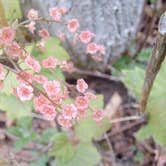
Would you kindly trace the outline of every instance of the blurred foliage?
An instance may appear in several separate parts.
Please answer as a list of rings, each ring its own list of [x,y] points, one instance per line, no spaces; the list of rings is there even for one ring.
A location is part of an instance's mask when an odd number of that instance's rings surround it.
[[[91,112],[89,109],[89,113],[86,118],[81,119],[79,123],[75,126],[75,135],[79,140],[80,142],[75,144],[68,139],[66,133],[60,133],[56,134],[53,138],[55,143],[49,154],[55,157],[55,163],[59,166],[84,166],[85,164],[88,166],[92,166],[97,164],[100,160],[100,155],[92,143],[92,139],[100,136],[106,132],[110,127],[110,123],[108,121],[104,120],[99,124],[96,123],[92,118]],[[91,101],[90,104],[90,108],[93,109],[101,108],[102,109],[104,105],[103,97],[102,95],[98,95],[96,99]]]
[[[5,13],[5,16],[7,20],[12,21],[16,19],[20,19],[22,18],[22,14],[20,6],[19,0],[1,0]]]
[[[152,136],[156,141],[158,144],[166,146],[166,124],[165,126],[166,120],[165,121],[166,113],[166,90],[165,85],[166,69],[166,60],[162,65],[161,69],[158,74],[153,86],[148,102],[147,111],[149,116],[149,120],[147,125],[145,127],[141,128],[137,134],[137,138],[142,140],[148,138]],[[123,70],[124,77],[123,78],[125,85],[139,98],[141,94],[141,91],[145,74],[145,70],[139,67],[135,66],[135,67],[136,68]]]
[[[82,142],[91,142],[92,139],[95,138],[102,136],[111,126],[107,119],[103,119],[100,123],[101,124],[97,124],[92,118],[92,115],[90,110],[89,113],[86,118],[81,119],[79,123],[76,126],[76,134]],[[104,106],[103,96],[102,95],[98,95],[96,100],[92,100],[90,104],[90,108],[95,109],[102,109]]]
[[[32,129],[32,118],[30,117],[24,117],[20,118],[17,122],[16,126],[10,127],[12,128],[7,129],[8,132],[18,137],[19,138],[15,141],[14,146],[16,150],[20,150],[21,149],[30,142],[36,139],[37,138],[37,134]]]
[[[27,115],[30,115],[32,109],[32,105],[31,102],[24,102],[24,103],[22,102],[17,98],[13,95],[8,95],[1,93],[0,94],[0,106],[1,110],[6,112],[8,117],[11,119],[18,119]]]
[[[44,52],[42,52],[35,46],[31,46],[30,48],[30,45],[28,49],[32,49],[31,50],[32,55],[34,55],[34,57],[40,61],[47,58],[47,57],[52,56],[58,59],[59,60],[69,60],[70,58],[70,57],[66,51],[60,44],[60,40],[58,38],[54,37],[49,37],[46,41],[45,45],[46,49]]]
[[[19,83],[17,79],[16,80],[16,75],[14,73],[10,72],[7,74],[7,76],[4,81],[4,85],[2,90],[1,91],[1,95],[3,93],[7,95],[11,95],[13,93],[13,89],[17,87]]]

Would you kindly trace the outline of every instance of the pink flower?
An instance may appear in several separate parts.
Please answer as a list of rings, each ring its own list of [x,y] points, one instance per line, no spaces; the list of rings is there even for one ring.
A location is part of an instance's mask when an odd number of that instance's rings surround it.
[[[27,27],[32,34],[33,34],[36,28],[35,25],[37,24],[33,21],[31,21],[27,26]]]
[[[57,21],[57,22],[61,20],[62,14],[60,9],[56,7],[51,8],[49,10],[49,14],[53,19],[53,20]]]
[[[17,95],[21,101],[31,100],[33,96],[33,88],[30,86],[25,84],[21,84],[17,87],[16,91],[17,89]]]
[[[92,42],[93,43],[89,43],[87,46],[86,53],[89,54],[93,54],[97,53],[98,49],[98,45],[97,44]]]
[[[84,95],[85,97],[88,101],[93,100],[97,99],[96,98],[96,94],[95,96],[94,94],[90,92],[86,92]]]
[[[60,82],[58,81],[52,80],[54,81],[49,81],[45,82],[43,86],[45,90],[48,95],[48,96],[53,97],[51,96],[55,96],[62,91],[61,90]]]
[[[59,31],[57,35],[62,42],[65,42],[66,38],[64,33],[60,32]]]
[[[5,75],[3,66],[4,65],[0,64],[0,80],[4,80],[5,79]]]
[[[39,51],[45,52],[46,51],[45,44],[45,40],[41,40],[37,45],[37,47],[41,50]]]
[[[40,84],[43,84],[48,81],[47,77],[46,77],[42,75],[34,75],[33,80]]]
[[[74,104],[69,104],[71,105],[65,105],[62,111],[62,114],[65,119],[69,119],[70,120],[76,118],[77,114],[77,109]]]
[[[49,56],[51,57],[49,57],[46,59],[42,61],[42,66],[45,68],[55,68],[57,64],[57,60],[53,57]]]
[[[91,58],[97,62],[101,62],[103,60],[100,56],[96,55],[92,55],[91,57],[93,57]]]
[[[48,38],[50,36],[48,31],[45,29],[43,29],[39,31],[39,36],[44,39]]]
[[[89,31],[82,31],[79,36],[81,42],[85,43],[86,44],[90,42],[93,37],[95,37],[95,34],[94,34]]]
[[[61,114],[58,118],[58,122],[62,127],[66,129],[70,129],[72,126],[72,124],[70,120],[69,119],[65,119]]]
[[[9,47],[7,51],[8,54],[13,56],[18,57],[22,55],[23,54],[23,50],[21,48],[18,44],[19,43],[13,42]]]
[[[62,103],[63,95],[62,97],[62,92],[59,92],[59,93],[51,97],[51,99],[56,106],[58,106]]]
[[[26,64],[32,69],[36,72],[40,72],[41,68],[39,63],[36,59],[31,56],[29,55],[31,54],[28,54],[25,60]]]
[[[93,118],[96,122],[100,122],[103,118],[104,117],[103,110],[102,110],[98,109],[100,110],[95,110],[93,113]]]
[[[88,102],[86,98],[82,96],[78,96],[77,98],[76,96],[76,99],[75,103],[77,108],[81,110],[87,109],[88,107]]]
[[[46,105],[50,104],[50,102],[46,97],[41,94],[39,96],[34,98],[34,106],[36,111],[42,111],[43,110],[43,106]]]
[[[87,110],[85,109],[79,109],[78,111],[78,115],[80,115],[76,118],[79,118],[76,120],[80,120],[80,118],[85,118],[87,114]]]
[[[88,88],[88,84],[83,80],[85,79],[79,79],[78,78],[76,87],[79,92],[84,93],[87,88]]]
[[[27,18],[32,21],[35,20],[39,19],[38,18],[38,11],[33,9],[30,9],[27,15]]]
[[[73,19],[69,21],[67,27],[70,32],[75,32],[79,27],[80,26],[78,20],[77,19]]]
[[[28,72],[24,71],[22,71],[18,73],[17,78],[20,82],[21,83],[25,83],[26,85],[27,82],[32,83],[32,74]]]
[[[6,46],[10,45],[14,39],[15,37],[15,30],[11,27],[5,27],[1,29],[0,30],[0,43],[1,43]]]
[[[105,47],[102,45],[98,45],[98,51],[102,54],[106,54]]]
[[[64,71],[69,72],[67,73],[72,73],[74,70],[74,64],[70,61],[71,62],[65,61],[61,61],[59,64],[61,69]]]
[[[61,14],[65,14],[67,12],[67,8],[63,7],[59,8],[59,10]]]
[[[52,120],[50,121],[54,120],[57,114],[57,112],[55,110],[54,106],[46,104],[44,105],[43,106],[41,112],[43,115],[47,120]]]

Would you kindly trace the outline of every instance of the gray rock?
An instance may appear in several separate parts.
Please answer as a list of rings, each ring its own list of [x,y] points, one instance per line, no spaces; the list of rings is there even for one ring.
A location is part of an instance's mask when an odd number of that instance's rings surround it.
[[[93,41],[106,46],[106,54],[103,58],[103,63],[97,64],[92,61],[85,53],[85,46],[81,45],[82,44],[73,45],[72,40],[73,36],[66,30],[65,26],[61,26],[55,23],[48,24],[44,23],[40,23],[40,27],[44,27],[48,29],[52,35],[55,35],[58,30],[66,33],[68,40],[68,42],[64,44],[65,47],[71,56],[75,63],[82,67],[91,68],[97,68],[104,69],[107,64],[110,60],[114,62],[122,53],[129,46],[130,42],[134,39],[139,23],[145,0],[21,0],[21,5],[25,15],[30,8],[33,8],[37,10],[45,17],[49,18],[48,11],[50,7],[58,6],[61,7],[67,7],[69,10],[68,14],[65,17],[66,20],[74,18],[78,19],[80,23],[80,30],[89,30],[97,35]]]

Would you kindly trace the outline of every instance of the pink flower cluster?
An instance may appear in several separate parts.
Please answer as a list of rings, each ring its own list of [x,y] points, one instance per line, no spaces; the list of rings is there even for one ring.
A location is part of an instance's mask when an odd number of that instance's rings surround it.
[[[57,67],[61,68],[63,71],[72,72],[74,69],[72,62],[63,61],[57,60],[54,56],[50,56],[43,60],[39,61],[24,48],[19,42],[15,40],[16,30],[12,27],[4,27],[0,29],[0,44],[4,51],[4,55],[6,55],[13,65],[11,71],[15,73],[19,84],[17,87],[12,87],[15,95],[23,102],[33,100],[35,112],[42,114],[47,120],[55,120],[56,117],[61,126],[66,129],[70,129],[76,121],[77,122],[82,118],[86,117],[88,109],[90,111],[89,105],[90,101],[96,98],[94,94],[88,91],[88,85],[84,79],[78,79],[74,90],[77,89],[77,94],[72,104],[65,104],[62,102],[69,98],[70,86],[62,81],[58,80],[51,80],[42,73],[42,68],[51,72]],[[95,36],[95,34],[87,30],[85,31],[79,31],[80,24],[76,18],[70,20],[65,24],[69,32],[73,34],[75,43],[79,40],[82,44],[86,44],[86,53],[94,55],[97,54],[105,54],[105,48],[101,45],[92,42],[92,40]],[[45,20],[45,18],[39,16],[38,10],[32,9],[28,12],[27,16],[29,23],[25,26],[34,34],[36,29],[35,25],[37,20]],[[54,7],[54,8],[49,9],[49,14],[53,21],[60,23],[62,22],[62,17],[68,10],[65,8]],[[45,29],[41,29],[35,34],[39,34],[40,39],[39,43],[35,45],[43,52],[45,51],[45,42],[50,36],[49,32]],[[103,111],[98,109],[99,110],[91,110],[93,119],[97,122],[99,122],[104,118]],[[2,83],[6,76],[6,75],[3,64],[0,64],[0,89],[4,87]],[[61,32],[58,32],[60,39],[65,42],[65,34]],[[24,71],[19,65],[20,62],[25,64],[27,68]],[[10,66],[5,69],[9,70]]]
[[[73,43],[76,44],[78,40],[79,39],[83,44],[87,44],[86,50],[86,54],[91,55],[92,55],[92,57],[95,61],[99,62],[102,60],[101,55],[107,54],[106,53],[105,48],[104,46],[91,41],[96,35],[88,30],[79,32],[78,29],[80,26],[80,25],[77,19],[75,17],[67,22],[67,28],[72,34],[73,32]],[[49,9],[49,14],[53,20],[53,21],[61,23],[62,21],[62,17],[67,11],[67,9],[66,8],[58,7],[54,7]],[[28,26],[29,30],[33,33],[34,33],[35,27],[35,22],[33,21],[40,19],[44,19],[42,18],[43,17],[39,18],[38,13],[38,11],[31,9],[28,13],[27,18],[32,21],[30,23]],[[43,29],[39,31],[39,36],[43,39],[45,39],[49,37],[49,32],[45,29]],[[60,39],[61,41],[65,42],[66,37],[64,33],[60,32],[58,32],[57,35]],[[40,46],[41,50],[44,50],[44,44],[46,44],[42,41],[39,46]]]

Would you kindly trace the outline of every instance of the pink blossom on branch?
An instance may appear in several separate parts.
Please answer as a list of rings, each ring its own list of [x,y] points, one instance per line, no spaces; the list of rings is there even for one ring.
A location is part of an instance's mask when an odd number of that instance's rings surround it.
[[[90,42],[93,37],[95,37],[95,34],[94,34],[89,31],[82,31],[81,33],[80,31],[79,38],[81,42],[86,44]]]
[[[49,32],[45,29],[43,29],[38,32],[38,33],[41,38],[46,39],[50,36]]]
[[[33,96],[33,88],[30,86],[26,84],[20,84],[17,88],[16,90],[17,94],[17,95],[21,101],[24,101],[31,100]]]
[[[27,26],[28,30],[33,34],[34,34],[34,32],[36,29],[35,25],[37,24],[33,21],[31,21]]]
[[[7,46],[9,46],[15,38],[15,30],[11,27],[2,27],[4,28],[0,29],[0,44]]]
[[[49,14],[53,19],[55,21],[59,22],[60,21],[62,16],[62,12],[59,8],[55,7],[49,9]]]
[[[41,67],[38,61],[34,58],[28,53],[28,54],[25,60],[26,64],[32,69],[36,72],[40,72],[41,68]]]
[[[103,110],[97,109],[99,110],[95,110],[93,113],[93,119],[97,122],[99,122],[103,119],[104,115]]]
[[[72,126],[72,124],[70,120],[69,119],[65,119],[65,117],[61,115],[58,117],[58,122],[62,127],[66,129],[70,129]]]
[[[34,98],[34,106],[36,111],[42,111],[43,110],[43,106],[46,105],[50,104],[50,102],[44,95],[40,94],[39,96]]]
[[[55,112],[55,107],[52,105],[44,104],[46,105],[43,105],[41,112],[46,119],[49,120],[54,120],[57,114],[56,110]]]
[[[51,97],[55,96],[59,93],[61,92],[61,86],[59,81],[52,80],[54,81],[49,81],[45,82],[43,86],[45,90],[49,97]]]
[[[57,35],[62,42],[65,42],[66,38],[65,34],[59,31],[57,34]]]
[[[32,79],[33,75],[30,73],[26,71],[22,71],[20,72],[19,72],[17,76],[17,80],[21,83],[25,83],[26,85],[27,82],[32,83]]]
[[[89,43],[87,46],[86,53],[89,54],[96,54],[98,51],[98,45],[96,43],[92,42],[93,43]]]
[[[20,46],[19,46],[17,42],[13,42],[9,47],[7,51],[8,54],[12,56],[19,57],[20,56],[21,57],[23,53],[23,51]]]
[[[42,62],[42,66],[45,68],[55,68],[56,67],[58,62],[56,58],[55,60],[55,58],[51,56],[49,57],[48,58],[43,60]]]
[[[41,40],[38,44],[37,42],[37,46],[41,52],[45,52],[46,51],[45,44],[46,41],[45,40]]]
[[[40,84],[43,84],[48,81],[47,77],[46,77],[42,75],[34,75],[33,80]]]
[[[85,79],[79,79],[78,78],[76,87],[79,92],[84,93],[88,88],[88,84],[83,80]]]
[[[105,47],[101,45],[99,45],[93,42],[89,43],[87,46],[86,53],[89,54],[95,54],[99,52],[101,54],[105,54],[106,52],[105,51]]]
[[[98,45],[98,49],[99,53],[103,54],[104,56],[106,54],[105,47],[102,45]]]
[[[80,25],[79,24],[78,20],[77,19],[73,19],[69,21],[67,25],[68,30],[71,32],[76,32]]]
[[[96,99],[96,95],[90,92],[85,92],[87,93],[84,93],[85,98],[89,101],[91,100],[95,100]]]
[[[39,19],[38,12],[37,10],[31,9],[28,11],[27,18],[32,21],[34,20],[38,20]]]
[[[83,110],[88,108],[88,101],[85,97],[81,96],[77,96],[79,97],[76,97],[75,104],[77,108],[78,109]]]
[[[63,107],[62,114],[65,119],[69,119],[70,120],[76,118],[77,114],[77,109],[75,105],[73,104],[69,104],[71,105],[66,105]]]

